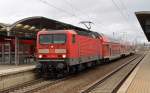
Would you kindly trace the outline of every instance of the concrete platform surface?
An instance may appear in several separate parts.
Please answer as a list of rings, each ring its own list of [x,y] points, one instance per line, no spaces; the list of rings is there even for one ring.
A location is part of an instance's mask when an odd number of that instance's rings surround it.
[[[17,65],[19,66],[13,65],[0,65],[0,77],[2,75],[11,74],[24,71],[31,70],[35,68],[35,65]]]
[[[19,66],[11,65],[0,65],[0,93],[1,93],[2,90],[7,89],[14,86],[25,83],[26,82],[32,81],[32,80],[36,79],[36,74],[34,70],[35,66],[36,65],[17,65]]]
[[[131,74],[121,87],[118,91],[117,93],[150,93],[150,50],[142,61]]]

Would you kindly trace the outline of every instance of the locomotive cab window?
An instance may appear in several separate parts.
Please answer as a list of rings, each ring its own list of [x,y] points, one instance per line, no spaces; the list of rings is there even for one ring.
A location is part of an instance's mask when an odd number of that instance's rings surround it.
[[[75,34],[73,34],[72,37],[72,43],[75,43]]]
[[[53,37],[53,43],[65,43],[66,41],[66,35],[64,34],[54,34]]]
[[[40,44],[52,44],[50,43],[59,44],[67,42],[66,41],[66,35],[64,34],[42,34],[41,36],[40,34],[39,40]]]
[[[47,44],[52,43],[52,35],[50,34],[42,34],[44,35],[40,35],[39,40],[40,44]]]

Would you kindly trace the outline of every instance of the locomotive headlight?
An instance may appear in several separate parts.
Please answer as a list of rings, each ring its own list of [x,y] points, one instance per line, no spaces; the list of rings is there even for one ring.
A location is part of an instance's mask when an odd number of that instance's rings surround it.
[[[64,54],[63,53],[62,58],[66,58],[66,54]]]
[[[40,58],[42,58],[42,55],[37,56]]]

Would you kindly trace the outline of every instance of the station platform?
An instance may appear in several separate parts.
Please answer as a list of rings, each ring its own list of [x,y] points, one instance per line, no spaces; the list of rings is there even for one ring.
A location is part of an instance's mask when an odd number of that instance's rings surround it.
[[[150,93],[150,51],[148,51],[146,56],[144,58],[140,63],[134,70],[123,84],[120,88],[117,93]]]
[[[36,77],[36,73],[34,73],[35,65],[17,65],[19,66],[11,65],[0,65],[0,93],[2,92],[2,90],[8,89],[8,88],[19,85],[20,84],[22,84],[26,82],[34,80]]]
[[[3,75],[14,73],[23,72],[24,71],[31,70],[35,68],[35,65],[17,65],[19,66],[13,65],[0,65],[0,76]]]
[[[34,65],[0,65],[0,71],[3,70],[11,69],[18,68],[27,67],[36,66]]]

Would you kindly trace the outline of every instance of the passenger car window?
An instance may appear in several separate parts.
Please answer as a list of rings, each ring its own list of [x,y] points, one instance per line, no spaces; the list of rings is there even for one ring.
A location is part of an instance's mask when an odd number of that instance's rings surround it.
[[[75,35],[73,33],[72,38],[72,43],[75,43],[76,39],[75,41]]]

